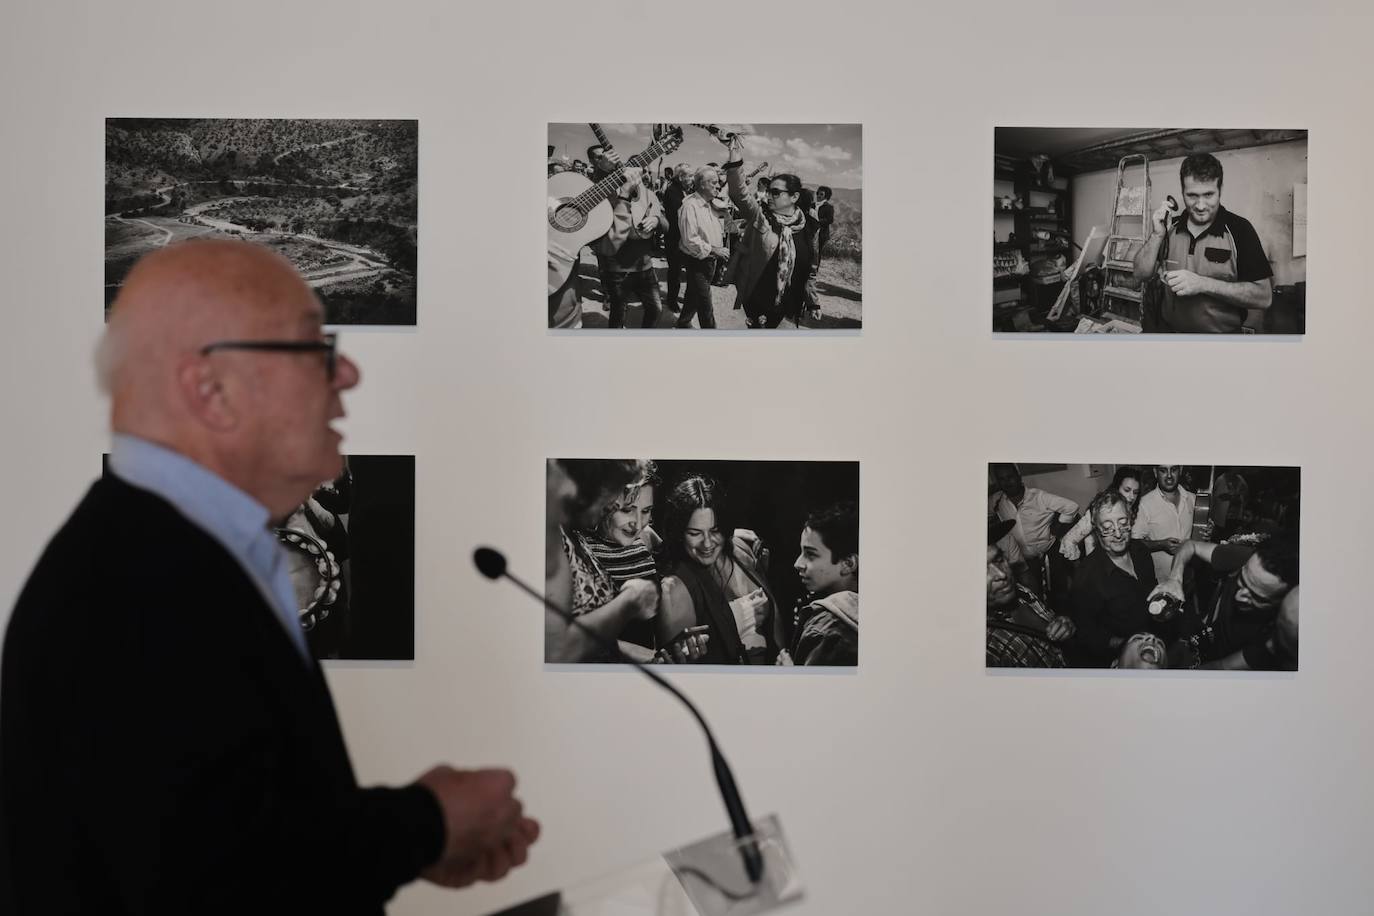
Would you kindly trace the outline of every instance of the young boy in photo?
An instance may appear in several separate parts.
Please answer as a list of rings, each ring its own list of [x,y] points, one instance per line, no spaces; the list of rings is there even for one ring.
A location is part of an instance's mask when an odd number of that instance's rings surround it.
[[[858,586],[859,568],[858,545],[858,508],[856,502],[844,501],[810,515],[800,536],[800,551],[794,566],[807,593],[794,612],[791,645],[780,654],[778,664],[857,666],[858,642]]]

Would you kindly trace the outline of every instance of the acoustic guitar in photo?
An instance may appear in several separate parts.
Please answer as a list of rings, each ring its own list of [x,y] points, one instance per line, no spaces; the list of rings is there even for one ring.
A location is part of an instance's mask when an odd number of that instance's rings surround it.
[[[606,234],[614,221],[610,199],[624,183],[624,169],[628,167],[647,168],[655,160],[676,150],[684,140],[681,128],[674,125],[666,125],[652,143],[641,152],[630,157],[623,166],[595,183],[577,172],[562,172],[548,178],[548,291],[550,296],[562,287],[575,267],[582,248]]]

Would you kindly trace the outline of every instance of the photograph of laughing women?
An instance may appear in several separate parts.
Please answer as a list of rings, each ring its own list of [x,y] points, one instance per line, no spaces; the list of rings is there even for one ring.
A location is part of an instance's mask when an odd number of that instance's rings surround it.
[[[1149,464],[993,464],[988,466],[986,667],[1298,670],[1298,646],[1300,469],[1295,467]]]
[[[578,618],[576,627],[551,614],[546,616],[545,662],[606,663],[625,657],[639,662],[715,666],[856,666],[858,662],[859,468],[857,462],[691,461],[641,459],[550,459],[546,471],[546,597]]]

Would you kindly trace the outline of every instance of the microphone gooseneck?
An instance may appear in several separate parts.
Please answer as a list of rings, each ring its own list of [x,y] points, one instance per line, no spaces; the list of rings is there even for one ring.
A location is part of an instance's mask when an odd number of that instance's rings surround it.
[[[575,616],[509,572],[504,555],[491,547],[478,547],[473,554],[474,562],[481,574],[493,580],[505,578],[604,648],[614,653],[622,663],[634,668],[680,701],[696,720],[706,738],[715,775],[733,832],[738,841],[745,872],[755,885],[761,881],[764,868],[762,855],[731,770],[707,722],[695,705],[671,683],[647,666],[624,656],[615,640],[608,639],[580,622]]]

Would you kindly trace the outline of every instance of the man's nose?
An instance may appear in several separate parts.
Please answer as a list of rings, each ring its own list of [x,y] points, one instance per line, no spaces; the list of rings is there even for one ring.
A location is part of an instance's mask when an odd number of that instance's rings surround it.
[[[340,390],[346,390],[359,385],[361,374],[359,366],[347,356],[341,353],[337,357],[333,382],[334,387]]]
[[[805,556],[800,554],[799,554],[793,564],[794,570],[799,572],[805,569]]]

